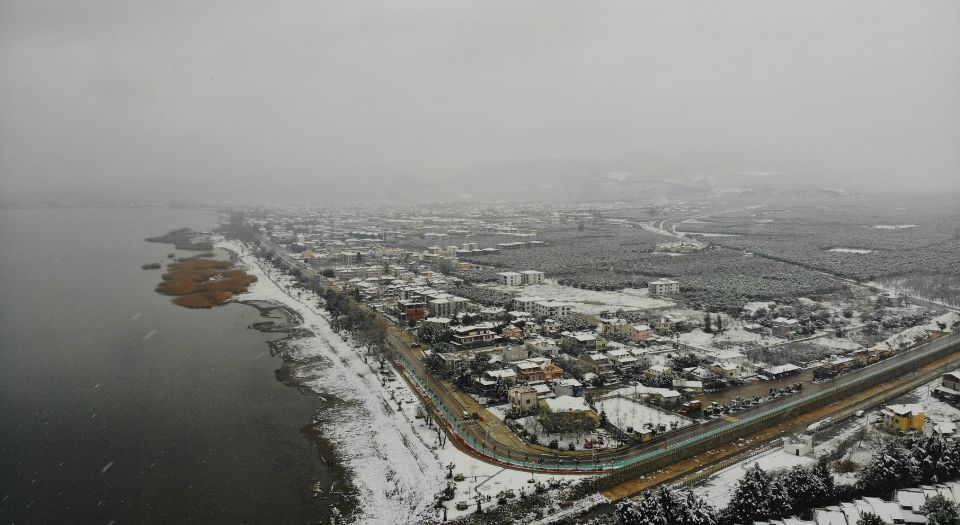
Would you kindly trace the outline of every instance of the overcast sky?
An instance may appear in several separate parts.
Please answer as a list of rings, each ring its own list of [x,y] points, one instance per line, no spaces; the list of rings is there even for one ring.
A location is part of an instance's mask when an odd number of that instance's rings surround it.
[[[187,198],[328,200],[354,197],[367,188],[388,188],[409,177],[435,179],[484,166],[541,159],[694,154],[729,169],[782,171],[793,177],[820,176],[866,180],[886,188],[960,187],[960,3],[956,1],[658,1],[384,1],[95,1],[0,0],[0,193],[9,198],[115,198],[145,200]],[[640,163],[622,169],[642,172]]]

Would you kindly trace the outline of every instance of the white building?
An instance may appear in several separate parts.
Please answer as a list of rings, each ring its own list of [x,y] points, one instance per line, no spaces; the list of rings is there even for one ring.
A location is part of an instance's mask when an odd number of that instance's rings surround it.
[[[513,286],[519,286],[522,284],[522,280],[523,276],[519,273],[515,272],[501,272],[497,274],[498,278],[498,283],[502,285]]]
[[[570,315],[570,307],[568,304],[555,301],[539,301],[533,304],[533,313],[535,317],[542,319],[550,318],[551,319],[563,319]]]
[[[536,285],[544,283],[544,273],[539,271],[531,270],[527,270],[520,272],[522,285]]]
[[[649,295],[658,296],[673,294],[679,293],[679,282],[668,279],[659,279],[648,283]]]

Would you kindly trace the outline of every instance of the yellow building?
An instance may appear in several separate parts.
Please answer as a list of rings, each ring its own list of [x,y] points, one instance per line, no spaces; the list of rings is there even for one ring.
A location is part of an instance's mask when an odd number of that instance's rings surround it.
[[[923,406],[916,404],[887,405],[882,412],[883,422],[888,428],[898,431],[905,431],[909,430],[920,431],[925,423],[925,416]]]

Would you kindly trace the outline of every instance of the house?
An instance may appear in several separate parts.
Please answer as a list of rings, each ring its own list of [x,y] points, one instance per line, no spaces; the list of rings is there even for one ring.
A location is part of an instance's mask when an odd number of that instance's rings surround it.
[[[664,278],[648,282],[648,293],[652,296],[661,296],[679,293],[679,282]]]
[[[613,362],[616,369],[621,370],[637,366],[639,362],[638,358],[632,354],[629,350],[622,348],[618,348],[606,352],[606,356]]]
[[[629,330],[628,335],[631,341],[635,343],[643,341],[649,338],[654,332],[652,328],[645,324],[640,324],[638,325],[632,325]]]
[[[531,270],[526,270],[520,272],[522,285],[533,285],[542,284],[544,281],[544,273],[539,271]]]
[[[924,434],[929,437],[952,438],[957,435],[957,424],[949,421],[933,423],[928,423],[924,425],[922,430]]]
[[[564,337],[561,341],[561,346],[568,352],[576,354],[587,352],[592,352],[603,349],[606,345],[606,341],[595,334],[591,332],[564,332]]]
[[[596,353],[590,353],[580,357],[580,364],[586,369],[600,375],[609,374],[614,371],[614,364],[606,355],[594,352]]]
[[[636,325],[630,323],[622,319],[605,320],[599,325],[600,333],[605,334],[611,333],[629,340],[636,343],[645,340],[653,334],[653,329],[647,325],[642,324]]]
[[[721,378],[732,378],[736,377],[740,374],[741,368],[739,365],[733,363],[723,362],[716,362],[710,365],[710,371]]]
[[[583,396],[583,385],[577,379],[571,378],[565,379],[558,379],[551,382],[550,384],[554,393],[558,396],[581,397]]]
[[[742,367],[748,362],[747,356],[736,350],[724,349],[712,351],[711,356],[714,361],[721,362],[727,362],[739,365]]]
[[[954,371],[944,374],[942,377],[942,387],[950,389],[954,391],[960,391],[960,371]]]
[[[671,389],[656,387],[649,387],[642,385],[636,385],[628,389],[621,389],[621,392],[634,395],[633,397],[656,404],[665,405],[675,405],[680,403],[683,398],[680,392]]]
[[[515,384],[518,377],[516,372],[511,369],[502,369],[500,370],[489,370],[484,372],[482,379],[494,382],[502,381],[508,384]]]
[[[520,286],[522,283],[522,274],[515,272],[501,272],[497,274],[498,284],[502,285],[511,286]]]
[[[509,363],[524,360],[530,357],[530,349],[526,346],[506,346],[501,349],[502,360]]]
[[[559,367],[549,362],[543,363],[538,363],[531,360],[525,360],[514,363],[513,366],[517,372],[519,378],[524,382],[549,381],[563,376],[563,370]]]
[[[689,377],[700,380],[712,379],[717,377],[717,375],[708,369],[700,366],[683,369],[684,373]]]
[[[658,335],[669,335],[678,330],[682,321],[669,314],[654,321],[654,329]]]
[[[923,406],[918,404],[899,404],[895,405],[888,405],[881,411],[882,421],[887,428],[897,431],[907,431],[911,430],[916,431],[922,430],[925,420],[925,415]]]
[[[789,436],[783,439],[782,450],[787,453],[794,456],[805,456],[810,455],[813,451],[813,436],[809,435],[799,435],[797,436]]]
[[[650,377],[657,377],[668,374],[672,374],[672,369],[666,366],[660,365],[653,365],[643,372],[644,375]]]
[[[771,334],[777,337],[784,338],[788,338],[799,329],[799,322],[795,319],[789,319],[782,317],[778,317],[772,321]]]
[[[523,332],[520,328],[516,326],[511,324],[503,329],[501,335],[506,338],[511,339],[518,339],[523,336]]]
[[[464,368],[466,364],[463,358],[456,354],[452,353],[439,353],[438,356],[441,360],[442,364],[442,370],[447,373],[454,372]]]
[[[397,302],[397,311],[399,319],[402,323],[413,323],[417,321],[420,321],[426,318],[426,307],[425,303],[416,301],[408,301],[402,300]]]
[[[553,339],[541,337],[533,339],[529,339],[525,341],[524,345],[530,352],[534,352],[543,355],[556,357],[560,352],[560,348]]]
[[[772,379],[781,379],[785,377],[799,373],[803,369],[800,367],[789,363],[782,365],[769,367],[762,369],[762,373]]]
[[[458,327],[452,328],[452,344],[465,348],[472,348],[485,345],[493,342],[498,336],[492,331],[493,325],[488,323],[475,325]]]
[[[527,386],[534,388],[537,393],[538,400],[541,399],[552,398],[556,397],[556,396],[550,387],[546,384],[542,382],[536,382]]]
[[[543,399],[539,401],[541,408],[547,408],[551,413],[582,413],[588,416],[595,421],[599,422],[599,417],[586,403],[583,397],[559,396],[551,399]]]
[[[533,409],[538,406],[538,394],[535,388],[528,386],[520,386],[516,387],[513,387],[508,390],[508,398],[511,405],[522,411],[528,411]]]

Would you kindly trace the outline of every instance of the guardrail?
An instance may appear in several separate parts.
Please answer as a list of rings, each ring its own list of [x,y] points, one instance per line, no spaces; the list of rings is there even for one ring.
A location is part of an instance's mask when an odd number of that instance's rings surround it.
[[[952,333],[909,351],[916,354],[900,362],[882,361],[877,368],[869,367],[854,377],[841,378],[838,384],[807,396],[791,399],[772,408],[748,415],[739,420],[654,450],[628,457],[612,460],[596,457],[588,461],[579,461],[575,458],[540,456],[544,461],[531,461],[493,451],[485,444],[474,439],[460,421],[459,415],[451,412],[444,398],[449,393],[437,393],[415,372],[416,368],[401,352],[395,353],[410,372],[407,376],[413,379],[422,392],[430,398],[439,413],[444,416],[446,426],[454,431],[458,439],[478,453],[498,463],[531,470],[595,473],[611,473],[597,482],[602,486],[611,486],[679,459],[689,454],[692,448],[712,448],[768,425],[775,420],[780,420],[815,406],[822,406],[833,400],[841,398],[855,391],[874,386],[899,375],[901,367],[908,364],[921,365],[946,355],[960,340],[960,334]],[[936,345],[936,349],[930,350],[929,345]]]

